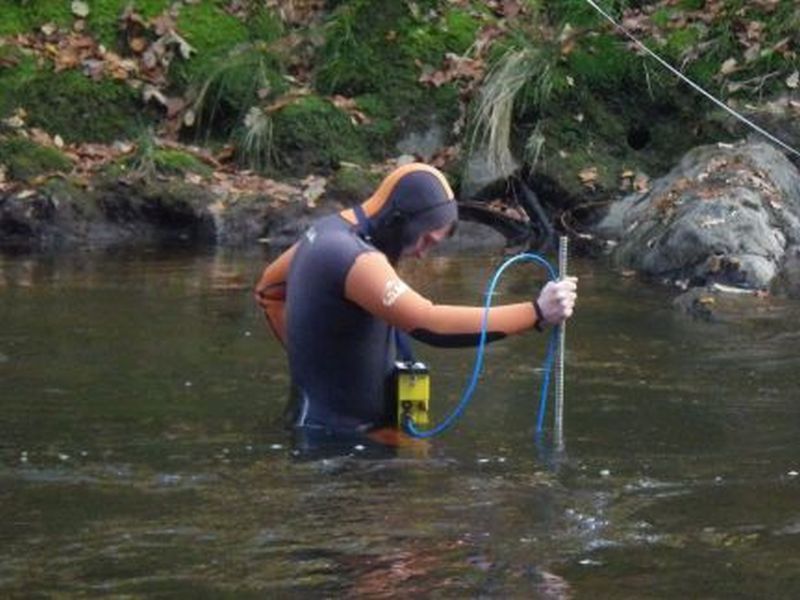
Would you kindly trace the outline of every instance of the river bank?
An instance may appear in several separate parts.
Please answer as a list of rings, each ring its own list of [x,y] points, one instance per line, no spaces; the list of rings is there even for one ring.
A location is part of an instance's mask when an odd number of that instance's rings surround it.
[[[97,3],[42,2],[11,7],[0,29],[0,247],[29,250],[124,245],[162,240],[237,245],[290,240],[309,218],[363,200],[387,171],[404,160],[424,160],[446,171],[461,199],[496,207],[515,233],[527,228],[570,233],[580,249],[588,228],[614,200],[633,194],[648,194],[657,178],[669,172],[689,150],[702,144],[736,142],[747,130],[638,53],[584,2],[534,3],[511,0],[484,3],[456,0],[394,3],[384,11],[373,11],[365,0],[335,2],[141,1],[128,4],[107,0]],[[795,34],[800,13],[791,1],[773,0],[746,5],[663,1],[646,4],[624,3],[616,15],[631,32],[724,100],[792,142],[799,135],[798,56]],[[522,182],[536,205],[533,210],[510,182]]]

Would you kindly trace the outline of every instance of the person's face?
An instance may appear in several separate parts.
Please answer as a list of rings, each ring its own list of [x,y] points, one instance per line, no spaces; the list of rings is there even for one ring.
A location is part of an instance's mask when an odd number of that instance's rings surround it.
[[[402,251],[404,256],[411,256],[415,258],[423,258],[431,249],[435,247],[451,234],[454,225],[446,225],[441,228],[424,233],[419,237],[414,245]]]

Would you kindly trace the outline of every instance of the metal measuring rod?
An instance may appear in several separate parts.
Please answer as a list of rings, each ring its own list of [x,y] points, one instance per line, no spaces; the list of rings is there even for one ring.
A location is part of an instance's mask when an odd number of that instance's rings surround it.
[[[556,372],[555,389],[554,434],[554,440],[556,448],[561,449],[563,446],[564,377],[565,357],[565,346],[566,320],[559,325],[559,334],[555,368]],[[567,275],[568,239],[566,236],[560,236],[559,241],[558,263],[559,271],[559,279],[563,280]]]

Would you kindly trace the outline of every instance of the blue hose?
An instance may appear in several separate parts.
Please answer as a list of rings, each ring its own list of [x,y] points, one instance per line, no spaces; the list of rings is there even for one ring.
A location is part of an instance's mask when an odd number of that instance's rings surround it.
[[[417,429],[412,420],[407,417],[403,423],[405,432],[416,438],[430,438],[442,433],[452,426],[462,415],[471,400],[477,386],[478,379],[482,370],[486,342],[489,312],[495,288],[501,276],[506,269],[517,262],[534,262],[540,264],[547,270],[550,280],[555,280],[558,276],[552,265],[539,255],[532,253],[522,253],[508,259],[496,270],[488,285],[480,334],[473,371],[467,386],[458,404],[445,419],[433,428],[425,430]],[[544,376],[541,388],[538,418],[537,423],[537,433],[542,431],[550,379],[558,337],[558,327],[554,327],[549,337],[543,369]]]

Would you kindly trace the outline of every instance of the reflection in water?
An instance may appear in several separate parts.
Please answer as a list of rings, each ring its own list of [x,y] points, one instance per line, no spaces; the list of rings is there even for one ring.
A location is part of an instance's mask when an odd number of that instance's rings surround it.
[[[668,292],[615,276],[598,263],[575,263],[583,287],[578,312],[570,327],[567,351],[566,452],[554,453],[550,433],[534,438],[543,337],[531,334],[490,346],[479,392],[460,424],[430,444],[387,449],[359,440],[324,456],[298,454],[281,423],[288,384],[283,350],[270,338],[248,292],[265,260],[260,255],[153,253],[0,258],[0,589],[4,596],[69,595],[207,595],[391,597],[408,594],[453,597],[794,597],[800,590],[800,443],[797,435],[799,362],[794,343],[800,335],[797,307],[775,300],[769,310],[737,324],[692,323],[669,309]],[[480,303],[485,284],[501,258],[475,255],[436,258],[406,267],[406,277],[438,301]],[[434,412],[441,415],[459,399],[473,361],[472,350],[417,349],[433,369]],[[534,268],[512,270],[500,294],[503,300],[530,297],[543,278]]]

